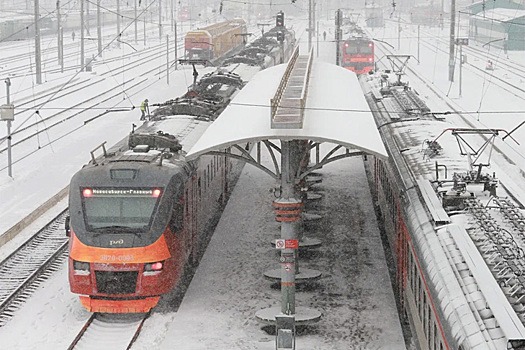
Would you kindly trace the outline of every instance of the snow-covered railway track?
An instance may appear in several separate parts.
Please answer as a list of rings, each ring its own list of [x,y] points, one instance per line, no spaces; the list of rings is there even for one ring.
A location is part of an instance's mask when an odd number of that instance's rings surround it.
[[[126,349],[130,349],[138,336],[146,319],[149,317],[150,313],[142,314],[115,314],[93,313],[71,344],[67,349],[87,350],[92,349],[96,350],[109,349],[113,350]]]
[[[525,89],[519,86],[519,81],[525,79],[525,70],[523,66],[517,63],[512,62],[509,60],[502,61],[502,57],[490,53],[471,46],[466,46],[462,49],[470,54],[468,55],[484,62],[486,62],[489,57],[497,65],[498,71],[488,71],[469,62],[463,63],[464,69],[469,69],[477,75],[483,78],[490,78],[490,80],[509,93],[521,99],[525,99]],[[443,44],[449,45],[447,44],[449,43],[438,37],[438,43],[435,41],[423,40],[424,45],[431,48],[435,52],[439,51],[445,54],[448,54],[448,47],[445,51]],[[513,79],[509,79],[509,75],[513,77]]]
[[[13,315],[14,311],[26,300],[39,285],[44,280],[59,267],[62,261],[66,257],[67,239],[64,229],[64,223],[67,213],[66,209],[34,235],[14,252],[0,263],[0,327],[4,325]]]
[[[160,52],[156,46],[154,50],[149,50],[147,55],[125,65],[100,74],[98,78],[82,79],[66,86],[60,86],[55,90],[35,96],[30,99],[18,101],[16,118],[28,113],[34,113],[39,110],[34,106],[42,106],[61,99],[67,99],[72,95],[80,93],[88,88],[97,84],[103,83],[105,78],[122,74],[128,73],[150,62],[165,56],[166,52]],[[69,108],[64,109],[45,117],[36,118],[35,121],[17,129],[12,132],[11,136],[16,137],[18,141],[12,143],[12,148],[45,132],[46,132],[54,126],[62,124],[65,121],[82,113],[71,113],[74,109],[85,107],[80,111],[85,111],[99,107],[100,103],[101,97],[108,96],[103,102],[108,101],[122,93],[112,85],[110,88],[106,88],[96,95],[89,97],[76,105],[69,104]],[[165,69],[164,63],[144,71],[138,76],[133,76],[121,83],[127,86],[127,90],[138,87],[146,81],[145,77],[152,73],[157,74],[160,68],[162,73]],[[2,144],[8,136],[0,137],[0,143],[3,147],[0,150],[1,153],[8,148]],[[92,105],[89,105],[93,101],[99,102]]]
[[[426,78],[420,73],[414,69],[411,68],[410,65],[406,65],[405,70],[410,72],[411,76],[419,80],[432,93],[435,98],[444,102],[451,110],[446,114],[455,114],[461,118],[464,127],[474,128],[478,127],[472,122],[471,118],[459,109],[457,106],[450,102],[448,98],[436,88],[433,82]],[[517,163],[496,145],[493,149],[497,155],[511,164],[515,164]],[[386,54],[394,54],[394,52],[384,45],[379,44],[375,46]],[[513,198],[520,203],[521,207],[525,206],[525,201],[518,198]],[[507,188],[504,180],[500,179],[500,186]],[[479,136],[486,142],[486,138],[482,135]],[[525,171],[523,168],[521,172]]]

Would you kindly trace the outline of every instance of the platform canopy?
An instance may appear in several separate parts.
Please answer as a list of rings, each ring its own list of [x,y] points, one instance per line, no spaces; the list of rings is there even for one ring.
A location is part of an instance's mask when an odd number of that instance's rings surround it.
[[[217,120],[213,122],[203,135],[189,151],[186,157],[190,160],[211,151],[221,150],[234,145],[265,140],[309,140],[320,143],[334,143],[350,149],[356,149],[368,154],[387,157],[387,153],[385,149],[370,109],[366,101],[358,80],[354,73],[336,65],[314,60],[311,73],[302,129],[271,129],[270,100],[274,95],[286,68],[285,64],[266,69],[256,74],[252,79],[238,94]]]

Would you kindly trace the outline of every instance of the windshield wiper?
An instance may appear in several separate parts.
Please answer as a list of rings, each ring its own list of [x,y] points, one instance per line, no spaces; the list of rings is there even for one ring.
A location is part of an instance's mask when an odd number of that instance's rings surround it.
[[[139,232],[138,233],[136,228],[132,228],[127,226],[115,225],[111,226],[107,226],[94,229],[97,232],[92,236],[96,237],[103,234],[115,232],[116,233],[126,233],[133,234],[139,237],[140,239],[141,235]]]

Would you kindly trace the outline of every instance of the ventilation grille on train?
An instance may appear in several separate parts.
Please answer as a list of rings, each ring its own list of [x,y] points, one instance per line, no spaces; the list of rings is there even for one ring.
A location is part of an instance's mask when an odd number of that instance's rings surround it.
[[[97,287],[98,293],[115,294],[130,294],[135,293],[138,273],[138,271],[123,271],[119,272],[101,271],[95,271]]]

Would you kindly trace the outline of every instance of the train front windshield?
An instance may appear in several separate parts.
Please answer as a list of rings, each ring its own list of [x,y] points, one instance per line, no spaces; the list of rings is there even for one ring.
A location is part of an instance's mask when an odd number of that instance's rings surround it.
[[[83,188],[81,190],[86,228],[90,231],[104,231],[105,229],[116,230],[114,229],[123,230],[139,231],[146,230],[150,227],[152,220],[162,190],[157,188],[141,189],[127,189],[123,188],[113,189],[89,188]]]
[[[365,55],[369,55],[373,54],[373,47],[372,43],[368,42],[353,41],[349,41],[345,43],[345,53],[349,55],[359,55],[357,54]]]

